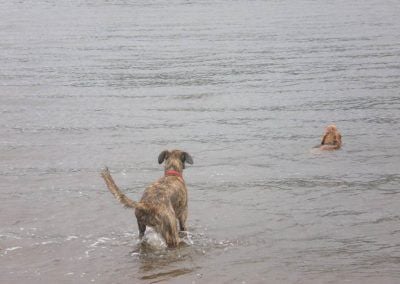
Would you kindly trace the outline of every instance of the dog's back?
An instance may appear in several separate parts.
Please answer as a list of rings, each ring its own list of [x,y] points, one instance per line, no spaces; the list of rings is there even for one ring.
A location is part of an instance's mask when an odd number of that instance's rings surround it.
[[[148,187],[147,187],[142,196],[140,203],[145,204],[152,205],[152,206],[169,208],[170,206],[174,210],[177,215],[187,206],[187,189],[185,183],[176,176],[164,176],[154,183]]]

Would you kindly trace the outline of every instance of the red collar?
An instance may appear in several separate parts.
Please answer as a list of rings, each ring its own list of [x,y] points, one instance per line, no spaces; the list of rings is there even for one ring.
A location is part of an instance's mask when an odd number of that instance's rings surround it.
[[[184,180],[182,174],[180,172],[173,170],[169,170],[165,171],[165,176],[176,176],[182,180],[183,182]]]

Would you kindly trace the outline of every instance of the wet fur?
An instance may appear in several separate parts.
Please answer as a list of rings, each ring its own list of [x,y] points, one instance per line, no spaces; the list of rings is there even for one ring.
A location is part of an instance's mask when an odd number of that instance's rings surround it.
[[[341,134],[340,133],[337,129],[335,125],[329,125],[326,129],[323,137],[321,141],[320,149],[325,150],[336,150],[341,148],[342,144]]]
[[[100,173],[106,183],[107,187],[114,196],[119,201],[127,208],[133,208],[137,219],[139,230],[139,238],[143,237],[147,226],[153,227],[165,240],[169,247],[176,247],[179,243],[179,238],[177,226],[179,221],[179,227],[181,231],[186,231],[186,221],[188,212],[187,189],[184,180],[177,176],[164,176],[146,188],[140,201],[136,202],[132,200],[122,193],[114,181],[107,167]],[[182,174],[182,172],[185,167],[185,162],[193,164],[192,158],[188,153],[177,150],[169,151],[165,150],[159,154],[158,161],[161,165],[165,160],[165,171],[172,170],[176,171]]]

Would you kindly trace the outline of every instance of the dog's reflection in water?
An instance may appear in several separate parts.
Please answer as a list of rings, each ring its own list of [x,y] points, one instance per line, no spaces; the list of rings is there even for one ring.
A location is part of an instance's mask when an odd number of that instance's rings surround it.
[[[139,267],[140,279],[145,280],[151,280],[151,283],[170,280],[182,275],[188,274],[193,272],[195,268],[188,268],[185,261],[193,258],[193,252],[190,247],[190,234],[185,232],[180,232],[181,241],[180,241],[178,246],[174,248],[168,247],[162,236],[155,232],[153,229],[149,228],[143,237],[139,240],[135,248],[131,253],[139,263]]]

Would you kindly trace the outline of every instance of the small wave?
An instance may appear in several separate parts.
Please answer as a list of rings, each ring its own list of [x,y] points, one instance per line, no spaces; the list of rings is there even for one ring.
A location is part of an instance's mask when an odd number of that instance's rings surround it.
[[[157,281],[155,282],[151,282],[154,283],[164,281],[175,278],[175,277],[187,274],[192,272],[194,270],[192,269],[176,269],[169,271],[165,272],[161,272],[153,274],[147,275],[140,278],[143,280],[153,280],[157,279]]]
[[[14,247],[6,248],[4,251],[4,255],[8,254],[9,251],[14,251],[15,250],[22,249],[22,247],[18,246]]]
[[[64,240],[68,241],[79,238],[76,236],[72,235],[70,236],[69,236]]]
[[[191,232],[187,231],[181,231],[180,234],[181,235],[183,234],[185,236],[181,237],[181,242],[182,242],[187,245],[194,245],[193,236],[193,234]]]
[[[107,243],[105,242],[112,240],[109,238],[105,237],[101,237],[97,239],[97,241],[89,245],[89,247],[96,247],[100,244],[102,244]]]
[[[44,241],[40,243],[41,245],[56,244],[59,242],[52,240],[48,241]]]

